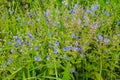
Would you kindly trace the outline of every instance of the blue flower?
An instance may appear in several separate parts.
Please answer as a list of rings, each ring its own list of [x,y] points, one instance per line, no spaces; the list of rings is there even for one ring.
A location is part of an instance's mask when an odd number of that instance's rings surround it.
[[[24,42],[21,42],[21,45],[24,45]]]
[[[77,49],[79,50],[77,51],[82,51],[84,49],[81,47]]]
[[[73,33],[70,35],[73,37],[75,37],[75,34]]]
[[[28,38],[29,36],[30,40],[34,40],[34,39],[31,34],[28,33]]]
[[[96,5],[92,4],[92,8],[95,12],[97,10],[98,6],[99,5]]]
[[[17,42],[20,42],[20,38],[18,36],[17,38]]]
[[[34,56],[34,60],[39,61],[43,60],[39,57],[35,56]]]
[[[80,45],[78,44],[80,43],[76,42],[76,46]]]
[[[98,27],[98,25],[94,25],[93,27],[92,25],[92,29],[97,29]]]
[[[110,40],[106,38],[104,40],[105,43],[108,43]]]
[[[70,70],[70,72],[71,74],[75,73],[75,70]]]
[[[106,3],[107,4],[109,4],[108,0]]]
[[[120,25],[120,21],[117,21],[117,25]]]
[[[7,62],[8,66],[9,65],[11,64],[11,60],[9,59]]]
[[[45,16],[48,16],[50,14],[50,10],[46,10],[48,11],[45,11]]]
[[[65,5],[67,7],[70,5],[66,2]]]
[[[66,60],[69,60],[69,56],[66,56]]]
[[[29,41],[26,42],[29,46],[30,42]]]
[[[104,40],[104,37],[100,34],[98,34],[98,38],[102,41]]]
[[[18,46],[17,42],[16,44],[14,44],[15,47],[19,47]]]
[[[16,20],[19,21],[20,21],[20,17],[17,17]]]
[[[12,42],[8,42],[8,44],[12,44]]]
[[[55,44],[57,47],[59,44],[59,42],[56,41]]]
[[[32,37],[30,37],[30,40],[34,40],[34,38]]]
[[[63,50],[65,51],[69,51],[70,50],[70,46],[66,47],[64,47]]]
[[[54,49],[54,53],[57,54],[58,53],[58,49]]]
[[[85,11],[88,12],[91,14],[93,13],[93,11],[88,9]]]
[[[36,49],[34,50],[38,50],[38,46],[33,47]]]
[[[108,16],[110,16],[109,12],[105,11],[105,14]]]
[[[74,47],[74,51],[78,51],[78,47]]]

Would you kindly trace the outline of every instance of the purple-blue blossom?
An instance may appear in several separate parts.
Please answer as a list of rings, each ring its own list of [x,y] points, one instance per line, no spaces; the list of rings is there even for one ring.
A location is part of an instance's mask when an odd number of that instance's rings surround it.
[[[66,56],[66,60],[69,60],[69,56]]]
[[[95,12],[99,6],[100,5],[96,5],[92,4],[92,8]]]
[[[92,25],[92,29],[97,29],[98,27],[98,25],[94,25],[93,27]]]
[[[57,54],[58,53],[58,49],[54,49],[54,53]]]
[[[28,41],[25,43],[28,45],[30,45],[30,42]]]
[[[24,45],[26,43],[22,42],[21,41],[21,45]]]
[[[75,73],[75,70],[70,70],[70,72],[71,74]]]
[[[104,40],[104,37],[100,34],[98,34],[98,38],[102,41]]]
[[[110,16],[110,13],[106,11],[105,12],[106,16]]]
[[[35,46],[34,49],[37,50],[38,50],[38,46]]]
[[[58,40],[57,42],[56,40],[55,45],[58,46],[59,44]]]
[[[16,44],[14,44],[15,47],[19,47],[18,46],[17,42]]]
[[[34,38],[29,32],[28,34],[28,38],[29,36],[30,40],[34,40]]]
[[[41,58],[37,56],[34,56],[34,60],[39,61],[41,61]]]
[[[69,51],[70,50],[70,46],[66,47],[64,47],[63,50],[65,51]]]
[[[9,59],[8,58],[7,64],[10,65],[11,64],[11,60]]]
[[[108,43],[110,40],[106,38],[104,40],[105,43]]]

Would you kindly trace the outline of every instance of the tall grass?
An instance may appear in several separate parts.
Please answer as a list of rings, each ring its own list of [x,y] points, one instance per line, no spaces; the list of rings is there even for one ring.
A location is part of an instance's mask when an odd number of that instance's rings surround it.
[[[120,9],[120,2],[116,0],[112,1],[108,0],[98,0],[94,1],[90,0],[26,0],[22,0],[16,1],[18,0],[14,0],[10,2],[6,1],[1,1],[0,10],[0,80],[13,80],[11,79],[19,80],[119,80],[120,78],[120,13],[119,15]]]

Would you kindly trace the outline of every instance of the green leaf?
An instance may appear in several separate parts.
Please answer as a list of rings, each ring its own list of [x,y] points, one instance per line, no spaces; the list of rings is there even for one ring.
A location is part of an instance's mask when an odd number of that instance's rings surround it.
[[[69,80],[70,76],[70,63],[68,62],[65,70],[64,73],[62,80]]]
[[[100,74],[96,72],[94,73],[96,77],[96,80],[103,80],[102,76]]]

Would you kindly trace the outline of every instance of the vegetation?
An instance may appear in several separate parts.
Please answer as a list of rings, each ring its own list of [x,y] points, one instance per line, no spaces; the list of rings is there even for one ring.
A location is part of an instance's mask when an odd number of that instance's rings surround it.
[[[120,78],[120,0],[4,0],[0,2],[0,80],[119,80]]]

